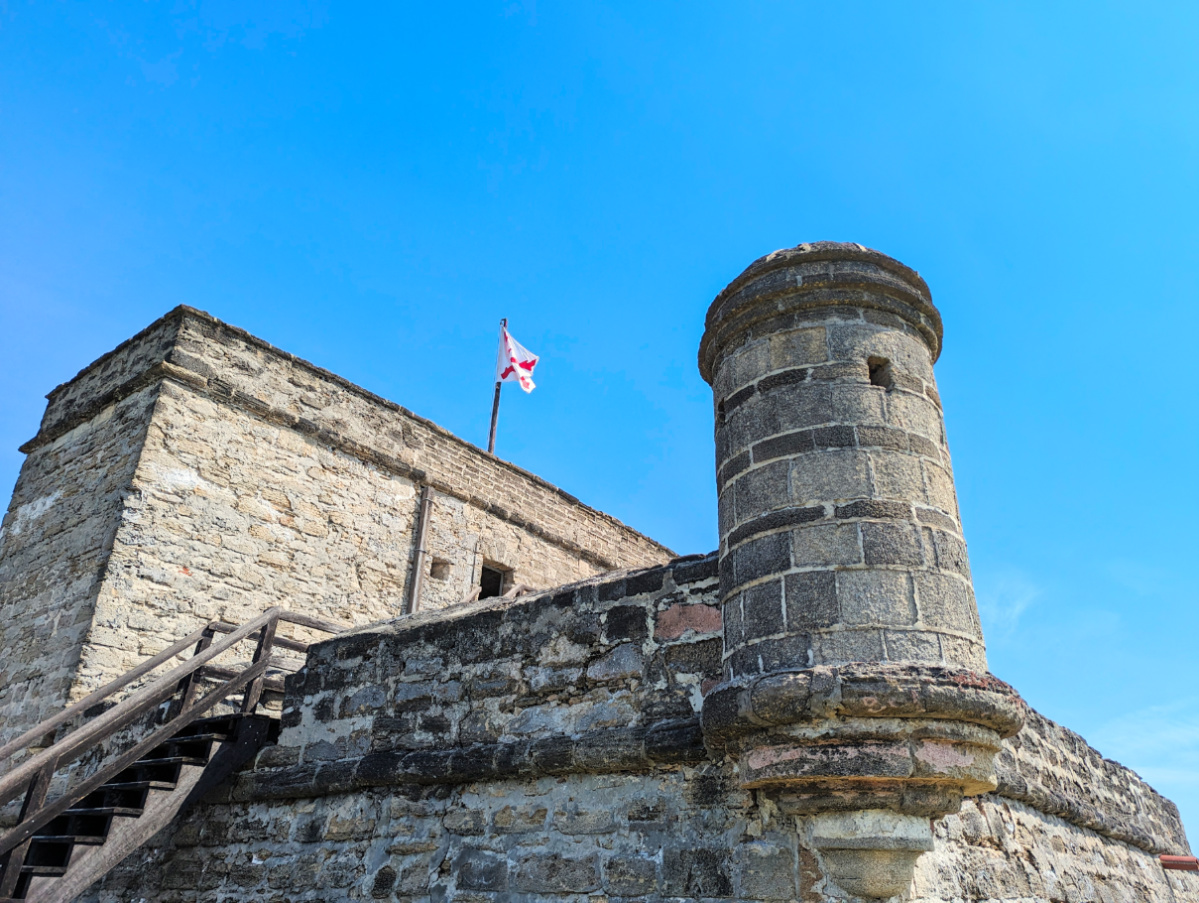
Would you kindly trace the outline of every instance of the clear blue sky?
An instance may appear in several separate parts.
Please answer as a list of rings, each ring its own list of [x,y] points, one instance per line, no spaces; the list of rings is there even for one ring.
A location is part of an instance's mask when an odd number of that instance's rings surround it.
[[[477,443],[485,443],[497,319],[509,316],[514,336],[543,357],[535,394],[506,391],[498,452],[685,553],[716,546],[709,392],[694,364],[706,304],[753,258],[777,248],[820,238],[861,242],[897,257],[926,276],[947,325],[939,378],[992,669],[1040,709],[1143,774],[1178,803],[1199,833],[1199,626],[1196,585],[1199,179],[1199,7],[1192,3],[488,3],[468,4],[38,3],[11,0],[0,9],[0,487],[6,497],[51,388],[176,304],[193,304],[404,405]]]

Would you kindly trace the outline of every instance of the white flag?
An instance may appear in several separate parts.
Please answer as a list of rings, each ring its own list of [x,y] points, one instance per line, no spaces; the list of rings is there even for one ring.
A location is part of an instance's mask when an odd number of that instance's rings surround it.
[[[516,341],[504,326],[501,330],[496,372],[496,382],[517,381],[526,394],[536,388],[532,378],[533,370],[539,359]]]

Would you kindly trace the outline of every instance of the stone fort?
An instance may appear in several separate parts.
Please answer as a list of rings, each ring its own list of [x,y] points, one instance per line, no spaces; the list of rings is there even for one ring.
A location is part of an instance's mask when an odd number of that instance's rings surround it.
[[[683,557],[526,471],[486,453],[423,418],[197,310],[180,306],[51,392],[0,531],[0,900],[196,903],[370,900],[494,903],[601,900],[1109,903],[1199,901],[1199,876],[1176,808],[1133,773],[1034,711],[988,670],[933,367],[942,347],[942,320],[920,275],[892,258],[858,245],[820,241],[757,259],[710,304],[698,368],[712,388],[720,548]]]

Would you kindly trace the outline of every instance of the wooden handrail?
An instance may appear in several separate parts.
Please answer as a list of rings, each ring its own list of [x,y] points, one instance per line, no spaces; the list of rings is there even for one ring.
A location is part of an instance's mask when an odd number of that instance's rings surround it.
[[[221,621],[213,621],[183,638],[87,696],[0,747],[0,763],[101,702],[171,659],[177,656],[202,639],[206,630],[228,634],[239,630],[244,626]],[[334,622],[276,608],[279,620],[328,633],[335,634],[352,629],[353,625]],[[310,644],[284,637],[275,636],[272,644],[292,651],[306,652]]]
[[[283,622],[294,623],[301,626],[333,634],[344,632],[353,629],[353,625],[327,621],[291,612],[283,611],[278,619]],[[276,635],[273,644],[293,651],[306,652],[310,645],[301,641]],[[208,625],[215,631],[225,633],[234,631],[239,626],[223,621],[218,621]]]
[[[12,897],[34,834],[105,783],[237,691],[243,691],[239,708],[243,715],[253,714],[264,691],[284,688],[281,681],[266,679],[267,669],[284,663],[270,655],[274,646],[304,652],[309,644],[276,636],[280,621],[335,634],[351,627],[272,607],[239,627],[219,620],[209,623],[73,705],[0,748],[0,761],[55,730],[195,644],[191,658],[38,752],[0,778],[0,806],[17,797],[24,788],[26,794],[17,825],[0,838],[0,898]],[[158,721],[164,721],[129,749],[104,763],[98,770],[52,801],[46,802],[57,768],[73,761],[166,702]],[[256,634],[257,640],[251,663],[237,670],[208,663]],[[217,687],[193,703],[199,679],[226,679]],[[225,635],[216,643],[217,633]]]
[[[211,665],[207,665],[198,672],[201,677],[221,680],[228,679],[241,673],[235,669]],[[283,681],[278,679],[264,678],[263,683],[264,689],[276,693],[284,693],[285,686]]]
[[[282,610],[279,619],[284,622],[291,623],[328,633],[336,634],[353,629],[354,625],[330,621],[306,615],[301,613]]]
[[[300,626],[318,630],[328,633],[336,634],[353,629],[354,625],[328,621],[292,612],[281,610],[279,620],[288,623],[294,623]],[[216,621],[210,626],[221,632],[230,632],[238,628],[238,625],[223,621]]]
[[[69,793],[42,807],[0,838],[0,855],[5,854],[35,834],[39,829],[138,760],[145,754],[202,716],[211,707],[264,673],[268,662],[263,659],[204,696],[200,701],[155,731],[84,781]]]
[[[76,716],[84,712],[170,659],[178,655],[200,639],[205,629],[213,628],[216,622],[196,631],[62,711],[44,721],[0,748],[0,761],[6,759]]]
[[[53,758],[61,764],[71,761],[92,741],[102,739],[128,724],[172,695],[182,679],[277,618],[279,609],[273,608],[247,623],[219,643],[214,644],[158,680],[40,752],[0,779],[0,805],[9,802],[40,769]]]

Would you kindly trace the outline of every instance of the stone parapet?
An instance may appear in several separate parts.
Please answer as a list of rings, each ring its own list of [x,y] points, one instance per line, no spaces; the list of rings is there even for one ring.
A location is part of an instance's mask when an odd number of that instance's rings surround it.
[[[408,783],[430,784],[576,773],[645,772],[667,766],[708,761],[699,724],[700,702],[719,671],[720,617],[714,598],[717,582],[715,555],[682,559],[654,569],[616,573],[506,605],[484,602],[368,628],[312,646],[306,667],[288,679],[282,730],[278,746],[264,752],[257,769],[243,777],[236,793],[243,798],[316,795],[362,787]]]
[[[844,724],[872,715],[875,725],[915,724],[932,712],[971,728],[1009,732],[1024,709],[1009,687],[992,678],[949,669],[927,676],[915,666],[891,665],[879,674],[851,665],[760,677],[735,691],[713,690],[721,675],[716,554],[583,581],[501,607],[485,603],[370,626],[312,647],[305,670],[288,681],[282,735],[225,792],[193,812],[83,899],[115,902],[135,893],[166,903],[197,903],[210,897],[283,903],[311,892],[341,899],[581,899],[595,895],[652,900],[830,901],[878,894],[910,880],[907,899],[919,903],[1018,900],[1187,900],[1188,877],[1167,878],[1152,855],[1188,850],[1175,810],[1126,769],[1102,759],[1073,735],[1029,712],[1023,731],[1001,742],[999,791],[972,798],[933,824],[899,804],[868,810],[849,792],[821,794],[846,804],[832,812],[795,790],[745,787],[736,769],[746,721],[728,718],[729,733],[697,726],[731,704],[751,712],[758,731],[788,726],[785,710]],[[1008,770],[1060,795],[1051,813],[1006,795]],[[805,745],[796,760],[819,767],[821,755]],[[724,742],[705,747],[704,734]]]
[[[1101,755],[1080,736],[1031,709],[1026,709],[1025,728],[1005,742],[996,762],[998,797],[1021,802],[1036,810],[1154,854],[1188,855],[1190,849],[1177,806],[1154,790],[1137,773]]]
[[[1017,802],[1153,854],[1189,850],[1176,808],[1128,769],[1104,758],[1077,736],[1029,709],[1009,686],[987,674],[896,664],[879,669],[850,665],[764,676],[738,687],[715,689],[721,678],[716,554],[680,560],[661,568],[609,575],[530,597],[508,606],[480,603],[370,627],[314,646],[306,668],[288,680],[282,735],[237,782],[232,792],[236,800],[308,799],[385,787],[429,786],[590,774],[641,774],[725,762],[745,738],[803,722],[816,726],[872,718],[874,728],[897,733],[926,719],[977,727],[1004,736],[996,762],[998,787],[984,798]],[[822,807],[822,793],[769,790],[779,808],[806,817]],[[897,787],[887,807],[930,815],[938,808],[935,796],[914,788],[905,803]],[[917,764],[948,757],[919,754],[927,737],[909,738]],[[811,769],[829,761],[800,749],[798,758]],[[863,801],[847,790],[835,798],[851,810]]]

